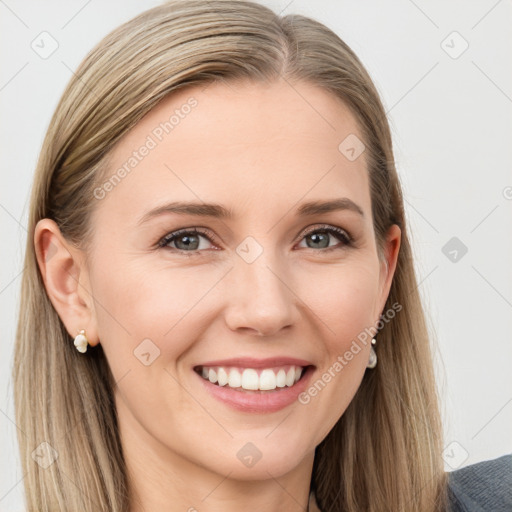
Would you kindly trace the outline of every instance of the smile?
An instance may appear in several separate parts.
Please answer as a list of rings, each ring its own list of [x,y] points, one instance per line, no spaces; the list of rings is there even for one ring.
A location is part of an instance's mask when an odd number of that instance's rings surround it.
[[[194,369],[202,378],[221,387],[225,386],[240,391],[273,391],[279,388],[291,387],[299,381],[304,371],[305,367],[294,365],[285,365],[285,366],[266,368],[248,368],[221,366],[208,367],[206,366],[199,366]]]
[[[276,412],[298,402],[297,397],[309,384],[315,372],[316,367],[311,361],[285,355],[280,355],[264,358],[258,358],[241,355],[233,358],[204,361],[192,367],[193,372],[197,377],[198,390],[202,389],[210,396],[230,408],[245,413],[256,413],[263,414]]]

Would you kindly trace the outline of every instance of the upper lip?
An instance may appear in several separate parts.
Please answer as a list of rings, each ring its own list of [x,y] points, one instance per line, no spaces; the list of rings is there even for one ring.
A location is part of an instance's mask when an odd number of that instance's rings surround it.
[[[211,367],[220,366],[227,367],[260,368],[267,368],[290,365],[300,366],[303,367],[312,365],[312,363],[306,360],[289,357],[284,357],[278,356],[276,357],[272,357],[261,359],[249,357],[242,357],[204,362],[204,363],[195,366]]]

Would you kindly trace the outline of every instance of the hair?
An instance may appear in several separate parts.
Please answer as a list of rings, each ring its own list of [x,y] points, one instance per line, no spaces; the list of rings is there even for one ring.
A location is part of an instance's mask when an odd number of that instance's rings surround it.
[[[87,54],[68,84],[53,115],[39,157],[31,193],[28,231],[13,366],[15,410],[28,511],[102,511],[127,512],[130,508],[130,487],[119,434],[114,397],[115,382],[100,344],[85,355],[79,354],[48,297],[37,261],[33,237],[37,222],[45,217],[55,220],[65,238],[76,247],[86,249],[92,238],[91,214],[95,201],[93,191],[108,168],[108,155],[117,142],[148,112],[174,91],[202,83],[248,81],[256,83],[277,81],[306,82],[328,91],[347,105],[355,117],[364,140],[375,234],[380,259],[387,230],[395,223],[401,228],[401,245],[386,308],[399,303],[403,309],[379,331],[378,366],[365,374],[352,402],[322,442],[316,447],[311,483],[319,507],[325,512],[444,511],[447,498],[447,479],[442,460],[442,426],[426,317],[420,298],[405,218],[401,187],[395,166],[390,129],[377,89],[357,56],[339,37],[320,22],[301,15],[279,16],[263,5],[247,1],[224,0],[169,2],[143,12],[110,33]],[[31,452],[44,440],[59,454],[57,460],[45,469],[35,463]]]

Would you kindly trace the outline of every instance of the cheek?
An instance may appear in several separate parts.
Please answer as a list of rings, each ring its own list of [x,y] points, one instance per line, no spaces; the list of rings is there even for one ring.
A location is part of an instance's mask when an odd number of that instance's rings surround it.
[[[320,320],[316,324],[322,328],[322,334],[319,338],[322,354],[321,362],[315,379],[299,398],[299,402],[309,410],[309,415],[322,418],[321,425],[315,435],[318,442],[323,439],[345,411],[358,389],[366,370],[371,343],[371,337],[368,330],[375,320],[374,314],[378,288],[378,266],[367,260],[361,263],[329,268],[326,275],[316,274],[314,281],[315,285],[308,288],[306,302],[313,310]]]
[[[304,300],[310,306],[321,321],[317,323],[325,330],[325,339],[327,343],[327,348],[332,357],[334,352],[338,353],[347,349],[353,339],[356,339],[359,334],[372,325],[375,320],[375,308],[378,297],[378,264],[366,259],[356,263],[352,263],[337,267],[333,266],[320,273],[316,273],[308,282],[312,283],[303,287],[303,295],[308,298]]]
[[[173,377],[177,375],[176,366],[180,359],[193,345],[198,336],[201,324],[194,315],[198,310],[197,303],[219,277],[211,276],[211,281],[203,276],[199,279],[198,272],[191,268],[172,269],[151,265],[142,267],[140,262],[113,258],[108,265],[109,255],[100,260],[106,264],[95,270],[92,283],[96,302],[96,314],[99,338],[115,380],[119,385],[116,389],[125,420],[132,415],[150,431],[160,425],[169,426],[173,421],[180,422],[168,412],[179,409],[186,417],[200,416],[200,412]],[[180,429],[175,424],[171,431]]]
[[[170,268],[141,265],[140,261],[134,261],[118,259],[116,264],[108,264],[108,255],[104,263],[95,273],[93,290],[96,301],[96,312],[100,341],[105,344],[115,343],[119,347],[123,344],[123,350],[133,352],[144,339],[152,340],[162,353],[181,354],[186,347],[180,345],[178,341],[187,339],[176,335],[186,323],[189,337],[192,341],[194,325],[187,321],[187,317],[197,305],[199,301],[215,283],[218,279],[216,275],[206,276],[193,268]]]

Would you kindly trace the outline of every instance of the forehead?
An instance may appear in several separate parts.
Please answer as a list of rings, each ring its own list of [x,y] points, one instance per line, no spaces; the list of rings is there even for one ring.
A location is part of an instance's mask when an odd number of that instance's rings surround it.
[[[304,199],[347,196],[361,204],[368,203],[369,199],[365,154],[356,159],[347,158],[346,147],[362,139],[356,119],[346,105],[332,94],[308,83],[289,83],[283,80],[275,83],[216,83],[179,90],[163,100],[120,140],[111,153],[109,165],[102,184],[110,183],[105,199],[101,201],[100,209],[114,209],[125,216],[170,200],[199,200],[223,203],[237,210],[236,202],[242,208],[264,204],[266,209],[281,208]]]

